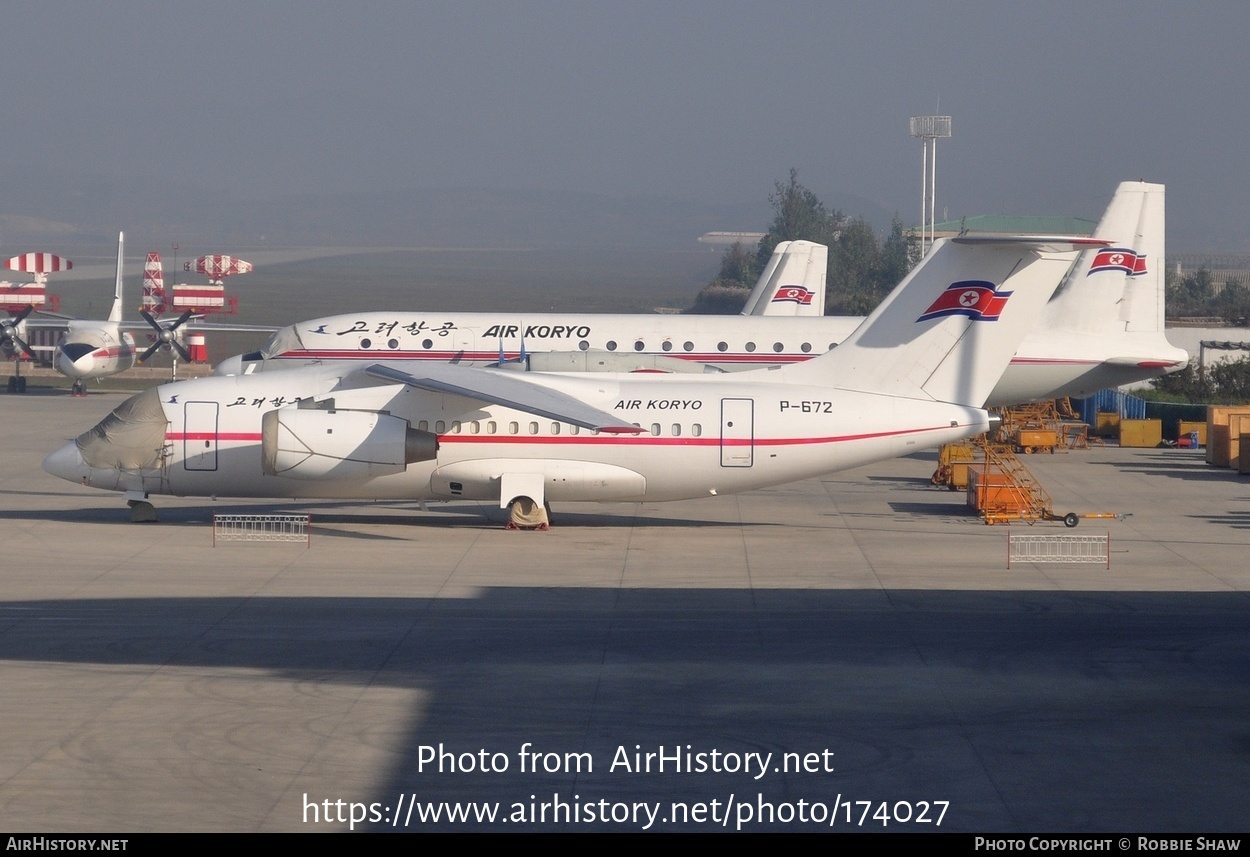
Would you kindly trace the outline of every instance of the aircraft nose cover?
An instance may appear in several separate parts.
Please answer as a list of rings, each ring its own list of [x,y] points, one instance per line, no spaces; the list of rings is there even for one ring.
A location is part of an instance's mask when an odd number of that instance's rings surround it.
[[[86,477],[89,471],[84,462],[76,442],[68,442],[48,455],[42,462],[42,468],[50,474],[69,481],[77,482]]]
[[[78,437],[75,441],[84,462],[94,468],[130,470],[158,467],[168,425],[157,390],[154,388],[125,400],[96,426]]]

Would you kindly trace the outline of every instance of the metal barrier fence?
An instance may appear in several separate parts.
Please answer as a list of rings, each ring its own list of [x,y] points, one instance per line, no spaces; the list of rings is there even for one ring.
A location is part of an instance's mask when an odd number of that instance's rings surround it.
[[[1110,532],[1098,535],[1058,535],[1008,534],[1008,557],[1007,568],[1011,568],[1012,562],[1053,563],[1105,563],[1105,568],[1110,569]]]
[[[213,514],[213,547],[220,541],[270,541],[293,542],[303,541],[310,546],[311,542],[311,520],[309,515],[277,514],[242,515],[225,515]]]

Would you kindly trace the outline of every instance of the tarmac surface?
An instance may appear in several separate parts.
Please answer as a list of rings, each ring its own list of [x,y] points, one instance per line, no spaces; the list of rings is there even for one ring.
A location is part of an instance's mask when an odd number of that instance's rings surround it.
[[[34,831],[588,830],[1245,831],[1250,784],[1250,480],[1204,464],[1201,451],[1093,449],[1027,459],[1061,511],[1132,513],[1124,520],[987,527],[965,513],[962,495],[929,486],[933,456],[917,456],[764,491],[669,504],[556,505],[550,533],[503,531],[504,512],[481,504],[298,503],[156,498],[160,524],[130,524],[121,496],[63,483],[40,470],[42,456],[102,418],[122,394],[0,396],[5,435],[0,451],[0,813],[8,829]],[[1007,534],[1111,534],[1111,565],[1016,564],[1006,569]],[[212,543],[212,513],[311,511],[312,544]],[[454,804],[471,820],[447,819]]]

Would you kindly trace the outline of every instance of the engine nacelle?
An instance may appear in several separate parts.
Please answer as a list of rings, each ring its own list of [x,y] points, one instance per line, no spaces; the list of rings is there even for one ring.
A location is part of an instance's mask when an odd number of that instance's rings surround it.
[[[265,413],[262,418],[262,465],[264,474],[299,479],[365,478],[403,472],[408,464],[437,457],[438,441],[433,433],[412,429],[408,421],[385,413],[361,411],[282,408]]]

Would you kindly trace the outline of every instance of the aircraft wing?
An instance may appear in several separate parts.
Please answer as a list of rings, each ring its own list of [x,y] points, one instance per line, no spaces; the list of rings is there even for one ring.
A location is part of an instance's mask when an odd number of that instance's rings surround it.
[[[181,329],[187,332],[245,332],[270,334],[281,328],[271,325],[224,324],[197,322],[194,315]],[[34,315],[26,319],[21,325],[26,329],[48,330],[65,329],[70,321],[83,321],[78,317],[41,310],[37,310]],[[153,330],[145,321],[124,321],[119,323],[119,329],[123,330],[149,332]]]
[[[69,321],[75,319],[71,316],[40,310],[36,310],[33,315],[25,319],[22,323],[22,328],[44,330],[49,329],[64,329]]]
[[[484,402],[501,405],[585,428],[611,433],[639,433],[640,428],[611,414],[589,405],[573,396],[541,385],[521,374],[449,364],[432,363],[413,368],[405,362],[405,371],[383,363],[374,363],[360,370],[365,375],[391,382],[396,382],[427,390],[458,395]]]

